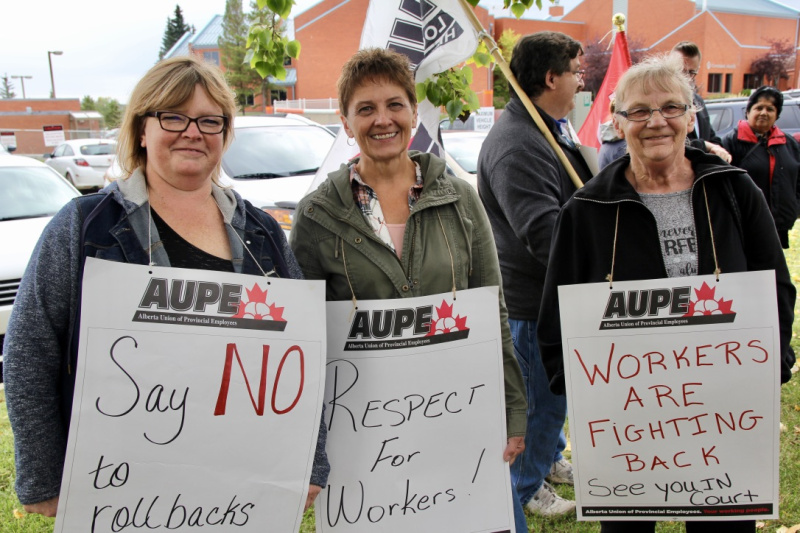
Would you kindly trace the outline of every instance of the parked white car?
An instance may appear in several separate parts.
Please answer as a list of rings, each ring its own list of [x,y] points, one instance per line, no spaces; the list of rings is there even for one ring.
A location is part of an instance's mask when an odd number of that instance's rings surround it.
[[[2,346],[12,308],[22,276],[35,246],[43,229],[55,213],[72,198],[79,196],[81,193],[45,164],[27,157],[10,155],[5,155],[0,158],[0,244],[0,325],[0,381],[2,381]]]
[[[445,159],[450,170],[458,177],[466,181],[477,189],[477,163],[480,150],[488,132],[484,131],[442,130],[442,141],[446,154]]]
[[[116,148],[116,142],[108,139],[90,139],[69,140],[57,146],[51,154],[45,154],[45,163],[49,165],[76,187],[81,190],[101,188],[103,184],[103,178],[106,171],[110,166],[115,156]]]

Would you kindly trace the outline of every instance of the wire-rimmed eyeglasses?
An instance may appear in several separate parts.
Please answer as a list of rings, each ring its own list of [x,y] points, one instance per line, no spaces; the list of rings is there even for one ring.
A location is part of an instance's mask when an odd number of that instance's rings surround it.
[[[144,116],[153,117],[157,118],[162,129],[166,131],[175,132],[185,132],[189,126],[193,121],[197,126],[199,131],[206,134],[218,134],[223,132],[228,120],[226,116],[216,115],[209,115],[193,118],[176,112],[162,111],[152,111],[144,114]]]
[[[666,119],[676,118],[685,115],[690,106],[686,104],[667,104],[659,108],[635,108],[622,111],[617,111],[616,114],[620,115],[631,121],[638,122],[648,121],[656,110]]]
[[[579,80],[584,78],[583,77],[585,76],[586,72],[587,71],[582,69],[575,71],[571,71],[571,73],[575,75]]]

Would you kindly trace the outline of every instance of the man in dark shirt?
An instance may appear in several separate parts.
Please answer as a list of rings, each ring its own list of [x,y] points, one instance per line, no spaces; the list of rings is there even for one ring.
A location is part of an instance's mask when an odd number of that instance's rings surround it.
[[[694,43],[689,41],[681,41],[673,47],[673,52],[679,53],[683,57],[684,67],[683,72],[691,79],[694,90],[693,102],[697,110],[694,128],[689,131],[687,138],[693,146],[717,155],[729,164],[732,156],[721,146],[722,142],[710,122],[710,118],[703,99],[697,92],[696,77],[699,71],[702,56],[698,46]]]
[[[511,477],[515,495],[515,515],[518,531],[525,531],[523,506],[538,514],[553,516],[572,512],[576,502],[560,498],[546,481],[572,483],[572,468],[561,455],[564,446],[563,427],[566,416],[566,397],[551,394],[539,353],[536,337],[536,328],[552,233],[559,210],[576,189],[566,170],[517,95],[512,92],[511,100],[483,143],[478,163],[478,190],[492,226],[499,257],[504,291],[515,350],[526,383],[528,398],[528,430],[525,440],[526,449],[511,466]],[[579,151],[558,123],[574,108],[574,96],[583,86],[581,65],[582,51],[581,44],[563,33],[540,32],[520,38],[514,49],[510,67],[521,87],[536,106],[543,120],[581,179],[585,181],[591,178],[591,172]]]

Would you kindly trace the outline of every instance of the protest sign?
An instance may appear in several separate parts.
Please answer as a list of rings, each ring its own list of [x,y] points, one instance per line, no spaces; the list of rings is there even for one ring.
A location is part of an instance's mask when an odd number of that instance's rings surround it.
[[[780,348],[774,271],[722,275],[718,283],[713,275],[628,282],[600,283],[559,287],[565,371],[579,519],[641,520],[778,518],[778,450],[780,387]]]
[[[86,263],[82,297],[80,341],[75,390],[67,453],[55,532],[81,533],[132,530],[194,531],[288,532],[299,531],[321,417],[325,345],[323,282],[278,279],[229,273],[113,263],[89,258]]]
[[[463,532],[510,532],[514,524],[508,465],[501,459],[506,444],[503,370],[497,287],[488,287],[446,294],[396,300],[358,301],[357,310],[350,301],[328,303],[328,353],[326,395],[327,448],[332,467],[328,485],[316,500],[316,530],[323,532]]]

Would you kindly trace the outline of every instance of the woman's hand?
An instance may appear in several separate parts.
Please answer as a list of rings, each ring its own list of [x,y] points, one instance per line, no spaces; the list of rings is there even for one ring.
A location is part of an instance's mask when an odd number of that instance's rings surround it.
[[[322,487],[316,485],[310,484],[306,502],[305,505],[304,511],[309,509],[322,489]]]
[[[722,159],[727,163],[729,163],[732,161],[732,157],[730,153],[721,146],[707,141],[705,142],[706,150],[710,153],[716,155]]]
[[[525,449],[524,437],[510,437],[507,441],[507,445],[504,451],[503,456],[504,461],[509,462],[510,466],[514,462],[515,458],[522,453]]]
[[[55,517],[57,511],[59,498],[57,497],[33,504],[22,505],[25,511],[30,514],[40,514],[47,517]]]

